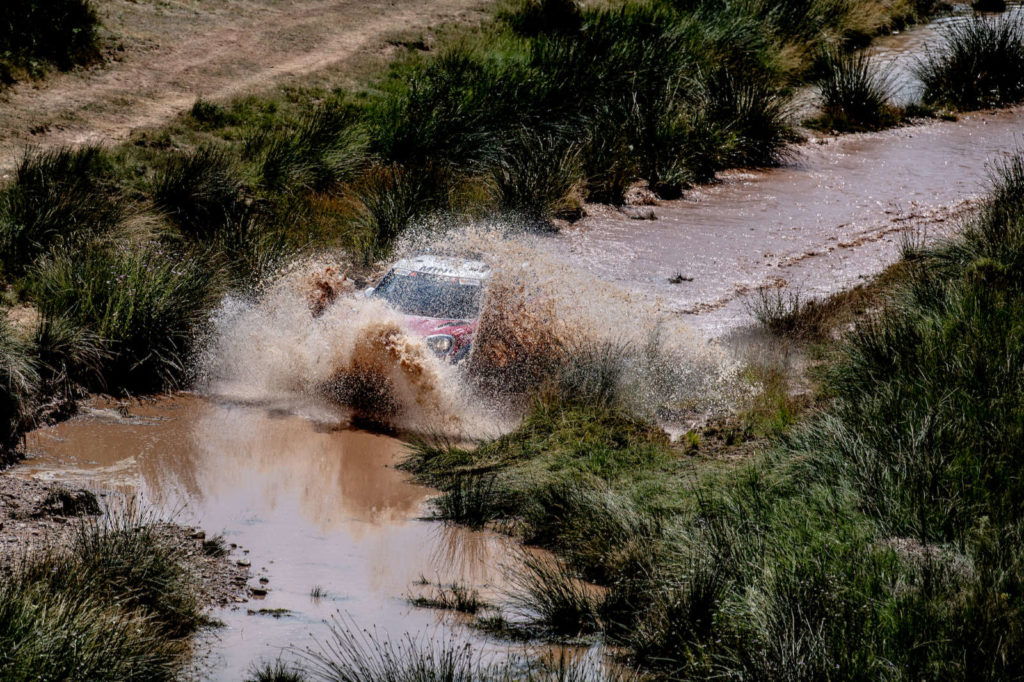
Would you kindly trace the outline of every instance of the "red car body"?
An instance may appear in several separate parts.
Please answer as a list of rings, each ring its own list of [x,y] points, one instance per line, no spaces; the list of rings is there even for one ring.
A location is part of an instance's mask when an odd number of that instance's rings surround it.
[[[405,315],[406,326],[413,332],[424,338],[431,351],[440,358],[456,363],[468,356],[479,322],[480,308],[483,298],[483,288],[489,274],[488,266],[480,261],[449,257],[420,256],[398,261],[367,295],[384,299],[394,308]]]

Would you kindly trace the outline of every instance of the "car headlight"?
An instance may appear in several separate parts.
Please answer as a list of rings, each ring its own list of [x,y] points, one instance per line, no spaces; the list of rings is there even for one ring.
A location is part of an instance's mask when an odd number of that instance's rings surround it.
[[[426,337],[425,341],[430,350],[439,355],[444,355],[449,353],[454,346],[455,340],[453,336],[445,334],[439,334]]]

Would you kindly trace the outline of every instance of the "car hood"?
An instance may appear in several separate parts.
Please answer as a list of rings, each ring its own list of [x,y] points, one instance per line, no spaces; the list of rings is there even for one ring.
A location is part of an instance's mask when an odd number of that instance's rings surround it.
[[[459,338],[465,337],[473,334],[477,328],[478,320],[448,319],[417,316],[406,316],[405,321],[408,328],[417,334],[425,337],[437,334],[447,334]]]

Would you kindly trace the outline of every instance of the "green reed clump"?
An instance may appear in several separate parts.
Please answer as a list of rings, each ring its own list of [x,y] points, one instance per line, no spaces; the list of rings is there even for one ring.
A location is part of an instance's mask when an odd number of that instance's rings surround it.
[[[822,115],[811,123],[816,127],[842,132],[851,131],[877,130],[898,123],[902,117],[900,111],[891,104],[891,83],[889,73],[885,70],[879,70],[870,58],[861,53],[846,54],[830,52],[822,60],[822,74],[817,80],[822,101]]]
[[[120,246],[96,244],[79,251],[57,251],[30,272],[30,294],[44,318],[61,319],[94,335],[101,340],[105,352],[101,358],[94,358],[100,373],[95,379],[88,375],[74,377],[86,385],[136,391],[158,390],[181,384],[188,372],[188,361],[196,335],[201,329],[214,302],[216,274],[194,258],[167,254],[152,246]]]
[[[563,656],[557,660],[533,659],[514,655],[500,661],[493,659],[454,633],[439,632],[435,635],[406,636],[398,640],[389,639],[375,631],[360,629],[347,619],[335,617],[330,620],[330,636],[303,652],[302,672],[308,679],[322,682],[488,682],[625,682],[638,679],[630,673],[607,669],[598,662]]]
[[[185,237],[194,240],[208,239],[227,220],[241,209],[243,185],[234,168],[234,162],[227,152],[210,147],[201,147],[193,151],[176,154],[167,158],[154,181],[153,194],[156,207],[171,219]]]
[[[512,609],[533,628],[541,628],[551,634],[563,636],[574,636],[593,633],[599,629],[598,612],[599,597],[595,588],[580,580],[563,562],[524,551],[520,553],[518,563],[511,580],[510,591]]]
[[[454,611],[469,614],[475,614],[489,606],[482,598],[478,590],[457,583],[450,585],[438,585],[430,595],[418,596],[410,600],[413,605],[420,607]]]
[[[96,146],[25,154],[18,166],[11,181],[0,190],[0,262],[7,277],[22,275],[39,256],[54,246],[75,247],[96,236],[110,231],[125,218],[126,202],[118,194],[113,178],[113,165],[108,156]]]
[[[524,103],[516,98],[516,89],[523,86],[522,76],[515,77],[486,56],[465,48],[453,48],[445,51],[432,60],[395,71],[388,83],[389,90],[370,112],[376,151],[384,157],[412,169],[434,167],[450,171],[457,170],[483,158],[483,151],[496,140],[499,131],[520,120],[520,108]]]
[[[939,47],[927,52],[917,65],[916,72],[924,86],[923,98],[925,103],[965,110],[1008,105],[1024,100],[1024,27],[1018,17],[1009,15],[998,18],[975,17],[953,23],[944,29]]]
[[[14,450],[32,423],[34,401],[39,390],[40,375],[39,364],[30,342],[22,338],[8,320],[5,310],[0,310],[0,467],[10,462]]]
[[[539,34],[559,32],[568,33],[579,31],[583,24],[583,16],[579,5],[573,0],[519,0],[508,3],[497,12],[498,20],[505,23],[515,32],[524,36],[535,36]]]
[[[0,664],[5,680],[74,680],[177,680],[190,648],[186,638],[205,622],[191,588],[192,577],[184,567],[184,550],[167,539],[154,521],[134,510],[81,525],[67,550],[50,550],[28,557],[0,587]]]
[[[246,682],[304,682],[308,679],[300,669],[281,660],[277,660],[253,665],[246,678]]]
[[[265,132],[260,138],[250,143],[250,147],[259,147],[261,156],[258,168],[258,175],[262,186],[274,192],[324,191],[352,179],[367,163],[368,138],[365,128],[359,123],[355,110],[339,101],[331,101],[320,105],[304,115],[293,128],[283,128]]]
[[[7,0],[0,9],[0,85],[9,84],[22,76],[39,77],[48,66],[66,70],[78,65],[87,64],[100,59],[99,20],[91,2],[87,0]]]
[[[527,130],[523,130],[501,147],[496,159],[490,164],[493,183],[497,194],[499,210],[520,216],[530,224],[542,227],[550,226],[550,218],[577,219],[582,216],[582,195],[583,171],[579,161],[579,147],[570,145],[563,135],[543,135]]]
[[[374,166],[367,170],[352,188],[357,202],[354,224],[361,239],[360,249],[367,264],[386,258],[395,239],[418,218],[448,207],[449,176],[445,170],[437,168],[426,168],[419,171],[396,164]]]

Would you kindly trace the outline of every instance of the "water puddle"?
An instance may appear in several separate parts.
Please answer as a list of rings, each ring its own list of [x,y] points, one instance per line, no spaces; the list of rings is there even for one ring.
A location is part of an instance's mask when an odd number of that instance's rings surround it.
[[[240,680],[254,659],[275,659],[285,646],[309,643],[310,634],[324,636],[323,620],[340,611],[359,625],[393,637],[432,630],[440,623],[453,624],[451,613],[411,607],[408,597],[419,592],[422,577],[434,583],[463,583],[481,590],[485,598],[501,593],[504,564],[512,558],[511,540],[489,532],[477,532],[423,520],[432,490],[409,483],[407,476],[393,468],[404,446],[393,438],[346,427],[344,416],[319,409],[307,414],[220,402],[193,395],[178,395],[146,404],[130,404],[127,413],[99,402],[68,422],[37,430],[28,436],[29,459],[10,473],[85,484],[98,490],[139,495],[144,501],[175,514],[179,522],[196,524],[238,546],[231,557],[252,561],[250,586],[266,587],[267,595],[212,614],[226,624],[212,634],[216,641],[204,665],[203,679]],[[504,649],[503,644],[479,642],[483,645]],[[315,587],[324,594],[311,596]]]

